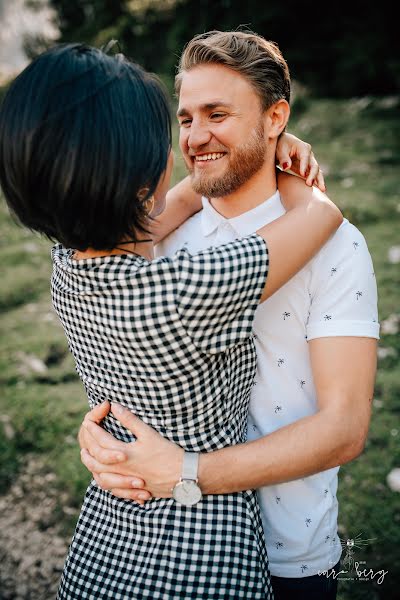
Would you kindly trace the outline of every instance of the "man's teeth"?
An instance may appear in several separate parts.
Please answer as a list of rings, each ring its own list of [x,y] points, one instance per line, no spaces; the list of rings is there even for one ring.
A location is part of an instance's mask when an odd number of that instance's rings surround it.
[[[224,156],[224,153],[213,153],[209,154],[201,155],[195,157],[195,160],[198,161],[216,160]]]

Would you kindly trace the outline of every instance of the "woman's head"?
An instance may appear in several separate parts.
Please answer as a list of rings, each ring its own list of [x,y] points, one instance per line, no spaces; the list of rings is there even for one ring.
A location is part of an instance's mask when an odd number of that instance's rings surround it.
[[[111,249],[122,239],[146,228],[146,201],[154,192],[167,164],[171,143],[170,118],[167,96],[158,79],[121,55],[110,56],[97,49],[81,44],[60,44],[40,55],[18,76],[9,89],[0,109],[0,183],[10,209],[24,225],[68,246],[81,250],[91,247],[97,249]]]

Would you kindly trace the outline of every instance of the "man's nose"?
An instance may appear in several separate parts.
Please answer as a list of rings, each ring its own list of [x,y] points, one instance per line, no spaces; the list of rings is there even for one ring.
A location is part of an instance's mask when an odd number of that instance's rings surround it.
[[[191,124],[190,130],[188,138],[188,145],[191,150],[198,150],[202,146],[206,144],[210,141],[211,137],[210,130],[201,123],[197,122],[196,123],[194,119]]]

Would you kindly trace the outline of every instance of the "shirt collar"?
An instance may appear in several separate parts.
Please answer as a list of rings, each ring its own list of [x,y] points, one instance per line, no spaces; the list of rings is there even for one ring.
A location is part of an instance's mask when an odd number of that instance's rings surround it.
[[[273,221],[286,212],[281,202],[279,190],[277,190],[274,194],[259,205],[252,209],[243,213],[235,218],[227,219],[218,213],[207,198],[202,197],[203,209],[201,215],[201,220],[202,232],[204,236],[208,236],[215,232],[223,223],[228,222],[235,231],[241,236],[245,236],[255,231],[261,226]]]

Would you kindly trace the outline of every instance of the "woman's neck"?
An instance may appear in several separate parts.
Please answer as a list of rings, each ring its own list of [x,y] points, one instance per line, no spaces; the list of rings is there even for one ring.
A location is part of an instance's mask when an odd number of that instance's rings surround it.
[[[152,239],[146,238],[148,239],[138,239],[138,241],[126,240],[122,240],[116,247],[111,250],[96,250],[92,248],[89,248],[85,251],[80,251],[76,250],[74,254],[74,259],[79,260],[115,255],[131,254],[141,256],[151,261],[154,257],[154,245]]]

